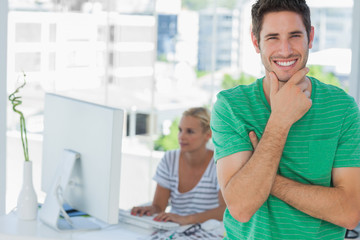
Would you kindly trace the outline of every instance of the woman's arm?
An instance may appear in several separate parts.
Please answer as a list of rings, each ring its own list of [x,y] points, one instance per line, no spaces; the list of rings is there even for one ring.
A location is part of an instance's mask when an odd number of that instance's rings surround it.
[[[156,213],[164,212],[168,204],[168,202],[170,195],[170,190],[161,186],[158,183],[156,189],[155,194],[153,200],[152,205],[148,206],[141,206],[133,207],[131,211],[132,216],[133,215],[137,215],[141,216],[145,214],[146,215],[150,216]]]
[[[184,225],[197,223],[201,223],[207,220],[212,219],[216,219],[220,221],[222,221],[223,216],[226,206],[221,191],[219,191],[218,196],[219,202],[219,206],[213,209],[208,210],[203,212],[190,215],[183,216],[176,214],[170,213],[166,213],[164,212],[155,217],[154,220],[159,221],[170,221],[178,223],[181,225]]]

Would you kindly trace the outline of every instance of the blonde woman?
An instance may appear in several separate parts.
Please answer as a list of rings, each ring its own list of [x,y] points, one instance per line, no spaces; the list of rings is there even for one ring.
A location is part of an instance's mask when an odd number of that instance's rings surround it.
[[[158,166],[156,173],[153,179],[157,182],[157,186],[153,200],[152,205],[141,207],[135,207],[131,210],[133,215],[150,215],[157,214],[153,219],[157,221],[171,221],[183,225],[203,222],[209,219],[213,219],[222,220],[223,215],[225,208],[225,203],[221,194],[216,175],[216,168],[213,157],[213,150],[207,149],[206,145],[211,136],[209,111],[206,108],[199,107],[195,108],[191,108],[184,112],[180,121],[178,138],[180,149],[170,151],[166,152]],[[171,208],[170,212],[164,212],[169,202]]]

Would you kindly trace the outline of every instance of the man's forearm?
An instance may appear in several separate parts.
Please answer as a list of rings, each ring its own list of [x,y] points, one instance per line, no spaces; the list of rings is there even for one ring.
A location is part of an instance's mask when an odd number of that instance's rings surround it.
[[[274,181],[289,129],[280,127],[276,121],[269,120],[262,137],[255,151],[248,161],[236,172],[228,182],[223,191],[225,200],[232,215],[240,221],[247,222],[251,217],[261,206],[265,202],[269,195]]]
[[[314,185],[303,184],[289,179],[279,175],[277,175],[274,182],[271,192],[272,195],[280,199],[299,210],[313,217],[324,220],[343,227],[350,229],[356,226],[358,224],[349,220],[356,218],[357,210],[353,208],[352,200],[342,188],[338,187],[326,187]]]

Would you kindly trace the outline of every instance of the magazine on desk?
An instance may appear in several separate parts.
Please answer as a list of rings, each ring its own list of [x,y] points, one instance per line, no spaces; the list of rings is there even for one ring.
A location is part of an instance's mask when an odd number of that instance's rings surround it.
[[[224,238],[225,229],[222,222],[212,219],[211,219],[201,224],[197,223],[197,224],[182,226],[177,229],[172,231],[170,230],[165,230],[159,229],[154,231],[151,235],[147,237],[139,238],[139,240],[196,240],[200,239],[213,240],[219,240]]]

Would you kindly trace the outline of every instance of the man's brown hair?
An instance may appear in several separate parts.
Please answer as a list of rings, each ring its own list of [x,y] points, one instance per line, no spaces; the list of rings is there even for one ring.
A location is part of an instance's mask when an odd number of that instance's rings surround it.
[[[307,33],[308,41],[310,41],[311,23],[310,14],[310,10],[305,0],[258,0],[252,7],[252,31],[256,38],[258,43],[260,42],[260,34],[262,27],[264,15],[271,12],[289,11],[297,13],[301,16]]]

